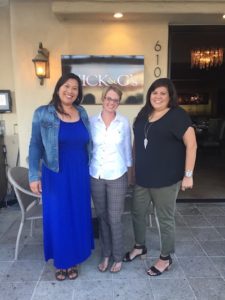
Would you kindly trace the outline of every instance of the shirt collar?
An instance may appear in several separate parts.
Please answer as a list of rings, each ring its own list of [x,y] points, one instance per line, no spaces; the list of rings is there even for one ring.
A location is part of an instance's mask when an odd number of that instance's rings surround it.
[[[116,115],[114,119],[113,118],[113,122],[118,121],[120,121],[120,116],[116,111]],[[98,115],[97,119],[99,120],[97,121],[103,122],[102,116],[101,115],[101,111]]]

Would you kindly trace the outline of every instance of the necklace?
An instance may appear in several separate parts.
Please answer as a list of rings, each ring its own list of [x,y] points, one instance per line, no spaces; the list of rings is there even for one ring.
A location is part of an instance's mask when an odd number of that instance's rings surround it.
[[[151,120],[148,120],[145,125],[144,128],[144,146],[145,150],[148,144],[148,135],[149,131],[153,124],[153,122],[150,123],[149,121]]]

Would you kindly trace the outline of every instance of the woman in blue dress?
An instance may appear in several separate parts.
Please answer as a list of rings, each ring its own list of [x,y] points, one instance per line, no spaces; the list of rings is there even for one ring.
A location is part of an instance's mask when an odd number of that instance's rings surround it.
[[[62,76],[56,84],[52,99],[49,104],[38,108],[34,113],[32,125],[32,132],[29,150],[29,175],[30,187],[33,192],[38,194],[42,193],[43,209],[43,220],[44,252],[46,261],[50,259],[54,259],[54,265],[57,269],[55,275],[57,280],[74,279],[78,278],[78,272],[77,265],[87,259],[90,255],[93,248],[93,239],[91,215],[90,192],[90,182],[88,165],[91,145],[89,123],[87,114],[83,107],[79,105],[82,99],[82,86],[80,78],[73,73],[69,73]],[[42,162],[42,171],[39,170],[40,162]]]

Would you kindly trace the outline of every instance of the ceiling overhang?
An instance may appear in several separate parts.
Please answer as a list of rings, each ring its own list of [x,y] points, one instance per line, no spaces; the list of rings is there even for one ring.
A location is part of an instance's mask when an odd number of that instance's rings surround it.
[[[123,12],[124,18],[119,21],[166,21],[170,23],[205,24],[224,24],[222,18],[222,14],[225,13],[225,1],[207,1],[199,0],[201,1],[189,0],[184,1],[182,0],[178,1],[166,0],[162,1],[158,0],[140,1],[106,1],[52,1],[52,10],[53,12],[59,20],[69,20],[108,21],[116,21],[113,17],[113,13],[118,12]]]

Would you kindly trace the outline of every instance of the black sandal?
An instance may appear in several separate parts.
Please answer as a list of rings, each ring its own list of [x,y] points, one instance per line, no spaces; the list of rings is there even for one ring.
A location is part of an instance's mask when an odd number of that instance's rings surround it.
[[[164,257],[160,255],[160,259],[164,261],[169,261],[169,265],[162,271],[158,270],[155,266],[151,266],[149,270],[147,272],[148,275],[151,276],[157,276],[161,275],[164,271],[168,271],[170,268],[172,263],[172,259],[170,255],[169,255],[165,257]],[[155,274],[151,274],[150,272],[151,271]]]
[[[78,270],[76,266],[74,267],[72,267],[67,270],[67,275],[70,280],[75,280],[78,276]]]
[[[141,256],[141,260],[142,259],[146,258],[147,249],[145,245],[134,245],[133,249],[137,249],[142,250],[142,253],[135,255],[131,260],[130,256],[130,252],[128,252],[126,253],[124,259],[123,257],[123,262],[130,262],[134,260],[136,258],[140,256]]]
[[[66,279],[67,272],[65,271],[67,270],[60,269],[55,272],[55,277],[58,281],[62,281]]]

